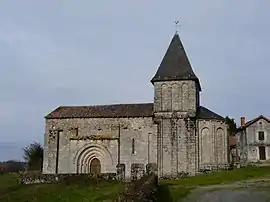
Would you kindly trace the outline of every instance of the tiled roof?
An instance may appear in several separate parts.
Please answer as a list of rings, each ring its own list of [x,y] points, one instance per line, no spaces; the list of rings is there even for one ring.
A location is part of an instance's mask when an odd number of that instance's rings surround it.
[[[148,117],[153,115],[153,103],[141,103],[139,104],[122,104],[106,105],[84,106],[61,106],[56,109],[45,117],[45,118],[49,119],[60,118],[101,118],[128,117]]]
[[[221,116],[206,108],[207,107],[200,106],[197,111],[197,118],[200,119],[208,119],[223,120],[221,121],[225,120],[224,117]]]
[[[266,117],[262,115],[261,115],[257,117],[247,122],[246,122],[244,126],[240,126],[237,130],[237,132],[243,130],[243,129],[248,127],[259,120],[262,119],[267,120],[265,121],[270,122],[270,119],[269,119]]]
[[[247,127],[251,125],[261,119],[263,119],[267,121],[268,122],[270,122],[270,120],[266,117],[262,115],[261,115],[257,117],[256,118],[249,121],[245,123],[244,127]]]
[[[56,109],[44,117],[47,119],[51,119],[72,118],[100,118],[135,117],[149,117],[153,116],[153,103],[142,103],[138,104],[122,104],[106,105],[84,106],[61,106]],[[197,118],[202,119],[214,119],[223,120],[223,117],[215,113],[204,107],[200,106],[197,112]]]
[[[200,83],[198,78],[195,74],[192,68],[182,43],[178,34],[176,33],[173,38],[170,44],[160,65],[155,75],[152,79],[151,82],[153,83],[157,81],[161,81],[180,80],[194,80],[198,85],[200,90],[201,90]]]

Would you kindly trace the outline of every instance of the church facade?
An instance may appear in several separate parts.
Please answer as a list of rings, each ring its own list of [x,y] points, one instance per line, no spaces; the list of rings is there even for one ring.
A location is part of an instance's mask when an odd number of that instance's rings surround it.
[[[131,177],[132,169],[140,167],[144,171],[147,165],[156,165],[157,172],[159,177],[168,176],[172,177],[184,172],[193,175],[198,173],[201,169],[226,166],[228,162],[228,146],[227,125],[223,117],[200,105],[200,97],[201,85],[192,68],[178,34],[176,32],[159,67],[151,82],[154,87],[154,102],[150,103],[83,106],[60,106],[45,117],[46,122],[44,142],[44,152],[43,173],[117,173],[117,165],[123,165],[126,178]]]

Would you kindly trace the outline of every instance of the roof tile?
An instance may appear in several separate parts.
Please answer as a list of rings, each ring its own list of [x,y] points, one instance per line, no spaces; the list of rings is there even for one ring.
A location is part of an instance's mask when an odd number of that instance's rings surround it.
[[[57,108],[46,116],[45,117],[46,119],[77,118],[103,118],[138,117],[149,117],[153,116],[153,103],[140,103],[138,104],[123,104],[105,105],[83,106],[61,106]],[[202,119],[215,119],[221,120],[225,119],[221,116],[204,107],[200,106],[197,111],[197,118]]]
[[[46,119],[63,118],[104,118],[125,117],[140,117],[145,116],[143,117],[152,116],[153,114],[153,103],[141,103],[139,104],[122,104],[106,105],[84,106],[61,106],[56,109],[45,117]]]

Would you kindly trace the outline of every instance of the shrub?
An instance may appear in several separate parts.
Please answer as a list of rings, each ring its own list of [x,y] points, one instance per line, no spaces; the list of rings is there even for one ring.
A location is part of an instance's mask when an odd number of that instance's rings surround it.
[[[124,201],[153,201],[155,196],[155,192],[157,191],[158,180],[157,175],[153,174],[149,175],[147,175],[138,180],[135,180],[129,183],[127,183],[123,192],[119,194],[116,200],[117,201],[119,202]]]

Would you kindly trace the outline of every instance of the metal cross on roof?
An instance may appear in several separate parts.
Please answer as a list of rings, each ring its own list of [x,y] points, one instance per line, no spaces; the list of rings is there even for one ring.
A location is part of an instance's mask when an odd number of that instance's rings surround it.
[[[175,28],[177,34],[178,32],[180,27],[179,20],[175,20]]]

